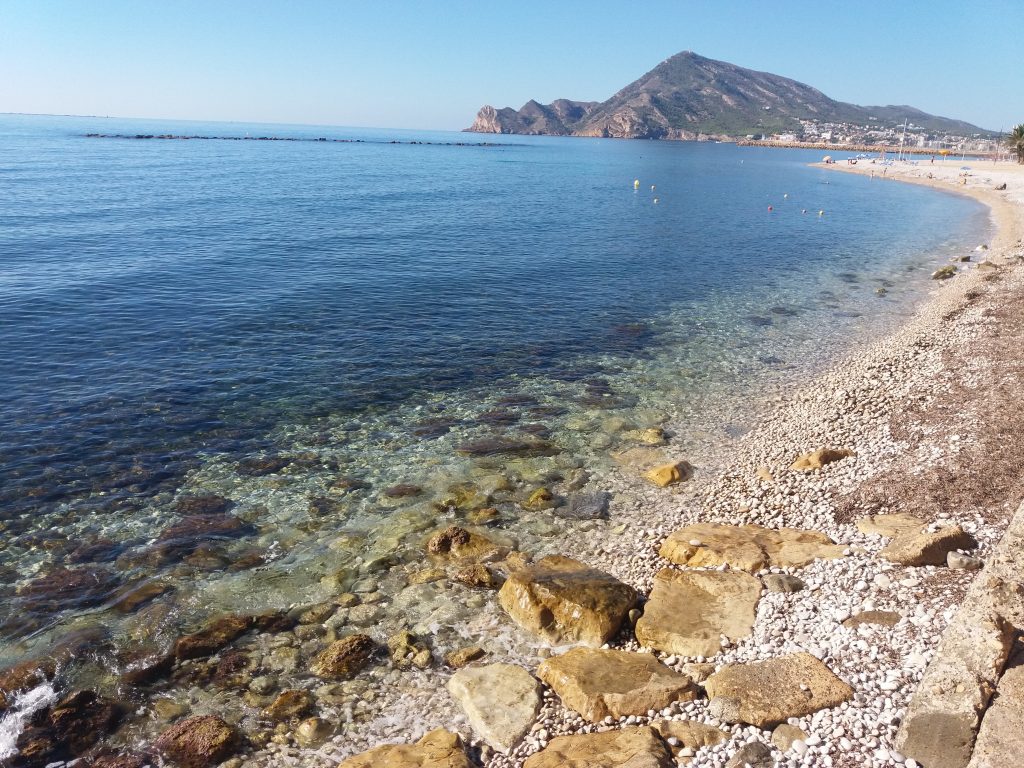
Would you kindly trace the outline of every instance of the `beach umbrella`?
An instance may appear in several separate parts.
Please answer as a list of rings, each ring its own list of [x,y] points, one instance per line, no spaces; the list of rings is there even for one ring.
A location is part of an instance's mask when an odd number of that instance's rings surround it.
[[[830,156],[826,156],[823,158],[823,162],[827,162],[831,160],[833,158]]]

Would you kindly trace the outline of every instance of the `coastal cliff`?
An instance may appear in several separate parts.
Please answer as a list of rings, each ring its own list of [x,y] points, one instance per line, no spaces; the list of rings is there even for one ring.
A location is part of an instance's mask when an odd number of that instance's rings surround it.
[[[971,135],[988,132],[962,121],[930,115],[909,106],[863,107],[834,100],[809,85],[774,74],[752,70],[685,51],[661,62],[658,66],[601,103],[559,99],[546,106],[530,99],[520,110],[484,105],[467,131],[486,133],[661,139],[723,139],[766,134],[801,131],[801,120],[882,127],[898,125],[907,119],[928,130]]]

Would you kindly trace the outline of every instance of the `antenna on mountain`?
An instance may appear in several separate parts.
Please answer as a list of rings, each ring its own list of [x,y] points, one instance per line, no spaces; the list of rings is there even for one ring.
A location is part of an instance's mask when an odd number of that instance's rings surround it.
[[[901,134],[900,149],[898,155],[898,160],[903,160],[903,151],[908,120],[909,119],[905,118],[902,135]]]

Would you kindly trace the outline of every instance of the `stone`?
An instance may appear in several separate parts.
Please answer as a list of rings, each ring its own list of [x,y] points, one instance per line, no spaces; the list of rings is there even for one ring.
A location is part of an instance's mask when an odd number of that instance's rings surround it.
[[[610,494],[602,491],[595,492],[577,493],[570,496],[566,505],[556,509],[555,514],[563,518],[577,520],[586,520],[607,519]]]
[[[670,750],[655,729],[645,727],[628,727],[604,732],[556,737],[541,751],[526,759],[522,768],[674,768],[675,762]]]
[[[291,461],[290,459],[282,456],[264,456],[262,457],[252,457],[244,459],[238,463],[237,468],[240,474],[249,476],[258,477],[276,473],[285,468]]]
[[[414,744],[404,744],[380,746],[342,761],[337,768],[475,768],[466,753],[460,737],[456,734],[439,728],[428,733]]]
[[[394,499],[410,498],[420,495],[423,489],[419,486],[411,484],[398,484],[384,489],[383,493],[386,497]]]
[[[330,734],[330,726],[323,719],[316,717],[312,717],[304,720],[297,725],[294,732],[296,741],[302,746],[308,747],[323,741]]]
[[[647,445],[662,445],[667,442],[667,436],[664,429],[659,427],[648,427],[650,428],[627,430],[623,436],[627,439],[639,443]]]
[[[917,532],[904,531],[893,538],[888,545],[881,550],[880,556],[892,562],[908,566],[944,565],[950,552],[961,549],[974,549],[977,545],[976,539],[957,525],[941,528],[933,533],[925,530]]]
[[[828,464],[833,463],[847,457],[855,456],[854,452],[843,449],[822,448],[811,452],[799,455],[790,467],[790,470],[801,471],[812,471],[821,469]]]
[[[770,470],[766,467],[759,467],[756,471],[755,475],[758,480],[767,483],[774,484],[775,479]]]
[[[501,582],[487,566],[481,563],[473,562],[453,568],[448,574],[452,581],[474,588],[497,589],[501,586]]]
[[[756,741],[752,741],[740,747],[726,763],[726,768],[775,768],[776,763],[772,756],[771,749],[763,743]]]
[[[509,553],[510,548],[493,541],[485,535],[457,526],[451,526],[435,533],[428,539],[427,552],[445,560],[463,560],[481,562],[490,562],[502,559]]]
[[[957,272],[957,267],[953,265],[949,265],[940,268],[933,272],[931,276],[932,280],[944,280],[949,279],[955,276]]]
[[[211,494],[206,495],[186,496],[179,498],[175,505],[176,512],[180,515],[219,515],[230,511],[235,504],[225,497]]]
[[[138,686],[149,685],[165,677],[171,673],[176,660],[173,653],[166,654],[144,654],[128,659],[120,678],[129,685]]]
[[[396,666],[407,668],[414,665],[421,668],[429,665],[431,658],[431,651],[429,645],[421,638],[406,630],[402,630],[389,638],[387,643],[392,661]],[[425,659],[426,664],[422,664]]]
[[[959,570],[980,570],[983,565],[983,561],[979,558],[971,556],[955,551],[950,551],[947,555],[947,565],[950,569]]]
[[[900,614],[895,612],[878,610],[869,610],[857,614],[847,619],[842,622],[843,626],[849,628],[853,629],[863,625],[876,625],[888,627],[894,627],[902,618]]]
[[[751,635],[762,587],[758,579],[746,573],[735,571],[681,571],[663,568],[655,576],[650,597],[635,628],[636,638],[641,645],[679,656],[716,656],[721,650],[720,637],[724,635],[734,641]]]
[[[730,733],[719,728],[698,721],[686,720],[681,721],[667,720],[656,720],[651,724],[660,734],[665,739],[673,738],[677,740],[681,747],[687,747],[694,750],[723,743],[730,737]]]
[[[856,521],[856,527],[862,533],[870,535],[879,535],[890,538],[896,536],[905,531],[919,531],[924,528],[924,523],[921,519],[906,513],[896,513],[894,514],[885,514],[873,515],[861,518]]]
[[[637,601],[637,591],[612,576],[568,557],[554,555],[543,558],[535,564],[515,571],[508,578],[498,594],[499,603],[517,624],[553,644],[576,642],[593,647],[599,647],[615,635]]]
[[[69,756],[73,757],[81,755],[90,749],[103,737],[114,730],[122,719],[123,711],[119,705],[101,697],[91,690],[79,690],[63,698],[52,707],[42,720],[35,717],[18,737],[17,742],[18,752],[23,761],[15,764],[42,765]]]
[[[469,441],[456,447],[456,452],[462,455],[476,458],[495,456],[536,457],[557,455],[560,451],[552,444],[543,440],[517,440],[509,438],[495,437],[490,437]]]
[[[21,603],[23,610],[43,611],[93,607],[104,602],[117,586],[118,582],[116,575],[105,568],[93,566],[84,566],[76,568],[55,567],[19,588],[16,593],[22,598]]]
[[[236,730],[219,717],[211,715],[190,717],[175,724],[161,734],[154,744],[155,749],[185,768],[206,768],[222,762],[231,756],[238,748],[240,739]]]
[[[311,662],[310,671],[317,676],[330,679],[350,679],[370,663],[377,650],[377,646],[371,638],[364,634],[354,634],[333,642]]]
[[[1024,666],[1017,666],[1006,670],[999,681],[997,691],[992,703],[984,715],[968,768],[1019,768],[1024,750]]]
[[[313,709],[315,704],[313,697],[308,691],[293,689],[282,691],[276,698],[264,711],[267,717],[277,722],[286,721],[305,714]]]
[[[733,525],[713,523],[699,523],[679,529],[666,538],[659,551],[660,556],[676,564],[691,567],[717,567],[725,563],[734,568],[753,573],[770,566],[789,568],[804,567],[817,558],[832,559],[843,557],[845,548],[836,544],[826,535],[816,531],[788,528],[770,529],[755,525]]]
[[[675,671],[663,664],[651,654],[614,650],[575,648],[561,655],[546,659],[538,669],[538,675],[562,700],[567,707],[574,710],[593,723],[598,723],[606,717],[618,718],[633,715],[646,715],[648,710],[660,710],[677,701],[690,701],[697,697],[697,689],[690,678]]]
[[[801,717],[823,709],[837,706],[853,697],[853,689],[838,677],[822,662],[810,654],[801,652],[760,662],[729,665],[709,677],[704,684],[709,700],[712,714],[725,722],[750,724],[763,729],[783,722],[792,717]]]
[[[56,661],[48,658],[38,658],[23,661],[0,672],[0,713],[5,709],[13,698],[14,694],[34,687],[53,678],[56,673]]]
[[[506,754],[520,742],[533,725],[542,703],[540,684],[528,671],[516,665],[499,663],[460,669],[450,678],[447,687],[453,698],[460,704],[476,734],[499,752]]]
[[[678,460],[652,468],[644,476],[659,487],[665,487],[692,479],[694,475],[694,467],[688,462],[684,460]]]
[[[800,578],[789,574],[767,574],[762,580],[765,587],[769,592],[780,593],[792,593],[800,591],[804,589],[806,585]]]
[[[553,493],[547,488],[543,487],[535,489],[526,500],[521,505],[526,509],[535,511],[554,508],[557,504],[557,500]]]
[[[773,745],[781,751],[785,752],[789,750],[795,740],[806,742],[808,735],[798,727],[790,725],[786,723],[782,723],[773,730],[771,738]]]
[[[172,585],[158,581],[146,579],[139,582],[130,584],[118,590],[114,597],[114,601],[111,606],[116,611],[126,614],[133,613],[143,605],[173,589]]]
[[[180,660],[194,659],[212,655],[251,629],[253,625],[253,617],[245,616],[225,616],[210,622],[199,632],[179,638],[176,642],[174,648],[175,656]]]
[[[478,646],[470,646],[451,651],[444,656],[445,663],[450,667],[455,668],[461,668],[472,662],[481,658],[486,655],[486,651]]]

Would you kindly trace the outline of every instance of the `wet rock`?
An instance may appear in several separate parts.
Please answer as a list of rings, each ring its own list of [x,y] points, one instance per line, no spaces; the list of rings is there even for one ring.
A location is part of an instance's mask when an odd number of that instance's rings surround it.
[[[324,517],[334,515],[341,512],[345,509],[345,502],[323,496],[317,496],[310,499],[309,504],[309,510],[310,514],[316,517]]]
[[[470,535],[468,531],[458,526],[449,526],[449,527],[433,535],[429,540],[427,546],[428,552],[432,554],[445,554],[451,551],[453,547],[467,544],[470,539]]]
[[[647,429],[630,430],[626,431],[623,436],[627,439],[646,445],[663,445],[667,440],[665,430],[659,427],[645,428]]]
[[[438,581],[447,577],[447,572],[441,568],[429,567],[414,572],[407,577],[408,584],[413,585],[428,583]]]
[[[675,762],[668,747],[657,732],[649,727],[628,727],[618,730],[553,738],[542,751],[529,757],[523,764],[523,768],[627,768],[674,768]]]
[[[237,649],[231,649],[221,654],[213,671],[212,681],[218,688],[237,688],[247,686],[252,677],[248,673],[252,667],[252,660],[247,652]]]
[[[556,455],[561,451],[549,442],[541,440],[517,440],[509,438],[491,437],[469,441],[458,446],[456,450],[459,454],[470,457],[505,456],[530,457],[551,456]]]
[[[579,713],[591,723],[598,723],[606,717],[620,718],[631,715],[645,715],[650,710],[661,710],[676,701],[689,701],[697,697],[697,689],[690,678],[680,674],[661,663],[652,654],[613,650],[576,648],[564,654],[547,659],[538,668],[538,676],[557,693],[567,707]]]
[[[87,768],[143,768],[148,763],[142,756],[130,754],[108,754],[98,756],[91,760],[88,764]]]
[[[264,714],[273,721],[282,722],[304,715],[313,709],[315,705],[314,697],[306,690],[290,689],[284,691],[277,696],[273,703],[264,710]]]
[[[413,666],[423,669],[429,666],[432,660],[432,654],[429,644],[423,639],[406,630],[403,630],[390,637],[387,642],[392,662],[397,666],[406,668]]]
[[[171,672],[175,663],[175,657],[173,653],[164,654],[163,653],[141,655],[125,660],[125,667],[120,678],[126,683],[133,686],[144,686],[149,685],[168,676]]]
[[[710,700],[709,710],[713,716],[727,723],[744,723],[767,729],[792,717],[801,717],[823,709],[837,706],[853,697],[853,690],[818,659],[807,653],[802,652],[759,662],[728,665],[708,678],[703,685]]]
[[[253,457],[244,459],[238,463],[237,469],[239,474],[256,477],[263,476],[279,472],[291,463],[291,459],[283,456],[267,456],[263,457]]]
[[[482,658],[486,655],[486,651],[478,646],[470,646],[451,651],[444,656],[445,663],[450,667],[457,669],[463,667],[472,662]]]
[[[328,723],[317,717],[312,717],[306,719],[299,723],[294,732],[296,741],[302,746],[307,747],[317,744],[325,740],[330,733],[330,727]]]
[[[557,504],[557,500],[553,493],[547,488],[542,487],[534,490],[526,500],[522,504],[523,508],[535,511],[554,508]]]
[[[254,629],[260,632],[275,633],[285,632],[290,630],[295,627],[298,622],[298,617],[291,612],[287,611],[273,611],[256,615],[252,617],[252,624]]]
[[[485,565],[481,563],[471,563],[455,567],[448,573],[451,580],[473,588],[492,589],[497,589],[501,586],[501,582],[493,572]]]
[[[664,739],[675,738],[679,743],[680,747],[688,747],[694,750],[704,747],[717,745],[729,739],[729,733],[719,728],[696,721],[686,720],[681,721],[657,720],[651,724]]]
[[[442,729],[429,732],[415,744],[388,745],[375,748],[342,761],[337,768],[474,768],[474,764],[467,755],[460,737],[456,734]]]
[[[830,559],[843,557],[844,547],[837,545],[825,534],[814,531],[788,528],[770,529],[755,525],[743,525],[737,526],[713,523],[698,523],[677,530],[666,539],[659,551],[660,555],[671,562],[690,567],[716,567],[725,563],[731,567],[753,573],[770,566],[784,567],[803,567],[818,558]]]
[[[806,585],[800,578],[789,574],[767,574],[762,580],[766,589],[770,592],[779,593],[792,593],[800,591],[804,589]]]
[[[159,563],[171,558],[183,556],[192,551],[201,543],[205,544],[212,540],[239,538],[251,532],[252,528],[233,515],[198,515],[183,517],[162,531],[151,549],[145,552],[143,556],[150,562]]]
[[[177,723],[162,733],[154,744],[156,750],[185,768],[207,768],[222,762],[231,756],[239,748],[240,738],[236,730],[219,717],[211,715],[189,717]]]
[[[638,596],[633,588],[605,573],[570,558],[555,555],[543,558],[534,565],[513,572],[499,591],[499,602],[512,619],[522,627],[554,643],[577,642],[597,648],[614,636],[636,602]]]
[[[211,495],[186,496],[179,499],[175,505],[175,509],[179,515],[185,516],[202,515],[222,515],[230,511],[235,504],[225,496]]]
[[[351,679],[370,663],[377,650],[377,646],[371,638],[364,634],[354,634],[333,642],[311,662],[310,671],[317,676],[330,679]]]
[[[726,763],[726,768],[775,768],[776,764],[769,747],[758,741],[752,741],[740,747]]]
[[[902,619],[901,615],[895,612],[878,610],[869,610],[857,614],[847,619],[842,622],[843,626],[849,628],[854,629],[862,625],[875,625],[887,627],[893,627]]]
[[[446,417],[439,417],[424,420],[415,425],[412,430],[413,436],[423,439],[433,439],[438,438],[448,433],[453,427],[458,426],[461,422],[460,420]]]
[[[253,627],[253,618],[249,616],[225,616],[209,622],[201,631],[179,638],[175,644],[174,649],[175,656],[180,660],[193,659],[212,655],[248,631]]]
[[[52,611],[95,606],[105,601],[117,585],[117,577],[111,572],[103,568],[91,566],[76,568],[58,567],[20,587],[16,593],[22,597],[22,604],[26,610]]]
[[[581,493],[574,494],[569,497],[567,505],[556,509],[555,514],[563,518],[577,520],[584,520],[607,519],[608,513],[610,494],[602,491]]]
[[[656,574],[650,597],[635,628],[636,638],[641,645],[672,654],[687,656],[716,656],[721,650],[721,635],[733,640],[746,638],[752,631],[761,590],[761,581],[746,573],[735,571],[683,571],[664,569]]]
[[[22,691],[28,690],[54,678],[57,665],[53,658],[38,658],[25,660],[0,672],[0,711],[4,710],[9,704],[15,694]]]
[[[800,455],[793,463],[789,470],[804,471],[810,471],[822,469],[825,465],[856,455],[851,451],[843,449],[822,448],[811,452]]]
[[[339,476],[333,480],[328,487],[330,492],[337,495],[347,494],[370,489],[371,485],[363,479],[351,476]]]
[[[917,532],[905,531],[897,535],[879,554],[884,559],[906,566],[942,565],[946,563],[949,553],[960,549],[973,549],[977,547],[977,541],[957,524],[931,532],[924,530]]]
[[[692,479],[694,475],[694,467],[688,462],[683,459],[658,466],[646,472],[645,477],[660,487],[665,487]]]
[[[509,547],[497,543],[480,533],[472,532],[457,526],[451,526],[432,535],[427,542],[427,552],[445,559],[449,559],[482,562],[490,562],[501,559],[509,553]]]
[[[949,265],[940,268],[934,271],[930,277],[934,280],[944,280],[949,279],[955,276],[957,272],[957,267],[953,265]]]
[[[454,699],[460,704],[476,734],[497,750],[506,754],[521,741],[533,724],[541,706],[541,687],[537,680],[523,668],[508,663],[459,669],[450,679],[447,687]]]
[[[480,413],[477,417],[477,422],[481,424],[496,426],[508,426],[516,423],[520,420],[521,415],[514,411],[503,409],[495,409]]]
[[[73,564],[91,564],[115,561],[124,549],[123,545],[109,539],[104,538],[81,543],[67,555],[67,562]]]
[[[383,494],[389,498],[396,499],[411,498],[419,495],[423,492],[420,486],[412,484],[397,484],[384,489]]]
[[[869,535],[879,535],[890,538],[896,536],[905,531],[917,532],[924,528],[924,522],[915,516],[905,513],[871,515],[856,520],[856,527],[862,533]]]
[[[133,613],[148,602],[174,589],[169,583],[146,579],[126,586],[118,590],[111,607],[121,613]]]
[[[784,723],[779,725],[773,730],[771,738],[772,742],[780,751],[785,752],[790,749],[794,741],[800,740],[806,742],[808,735],[798,727]]]

